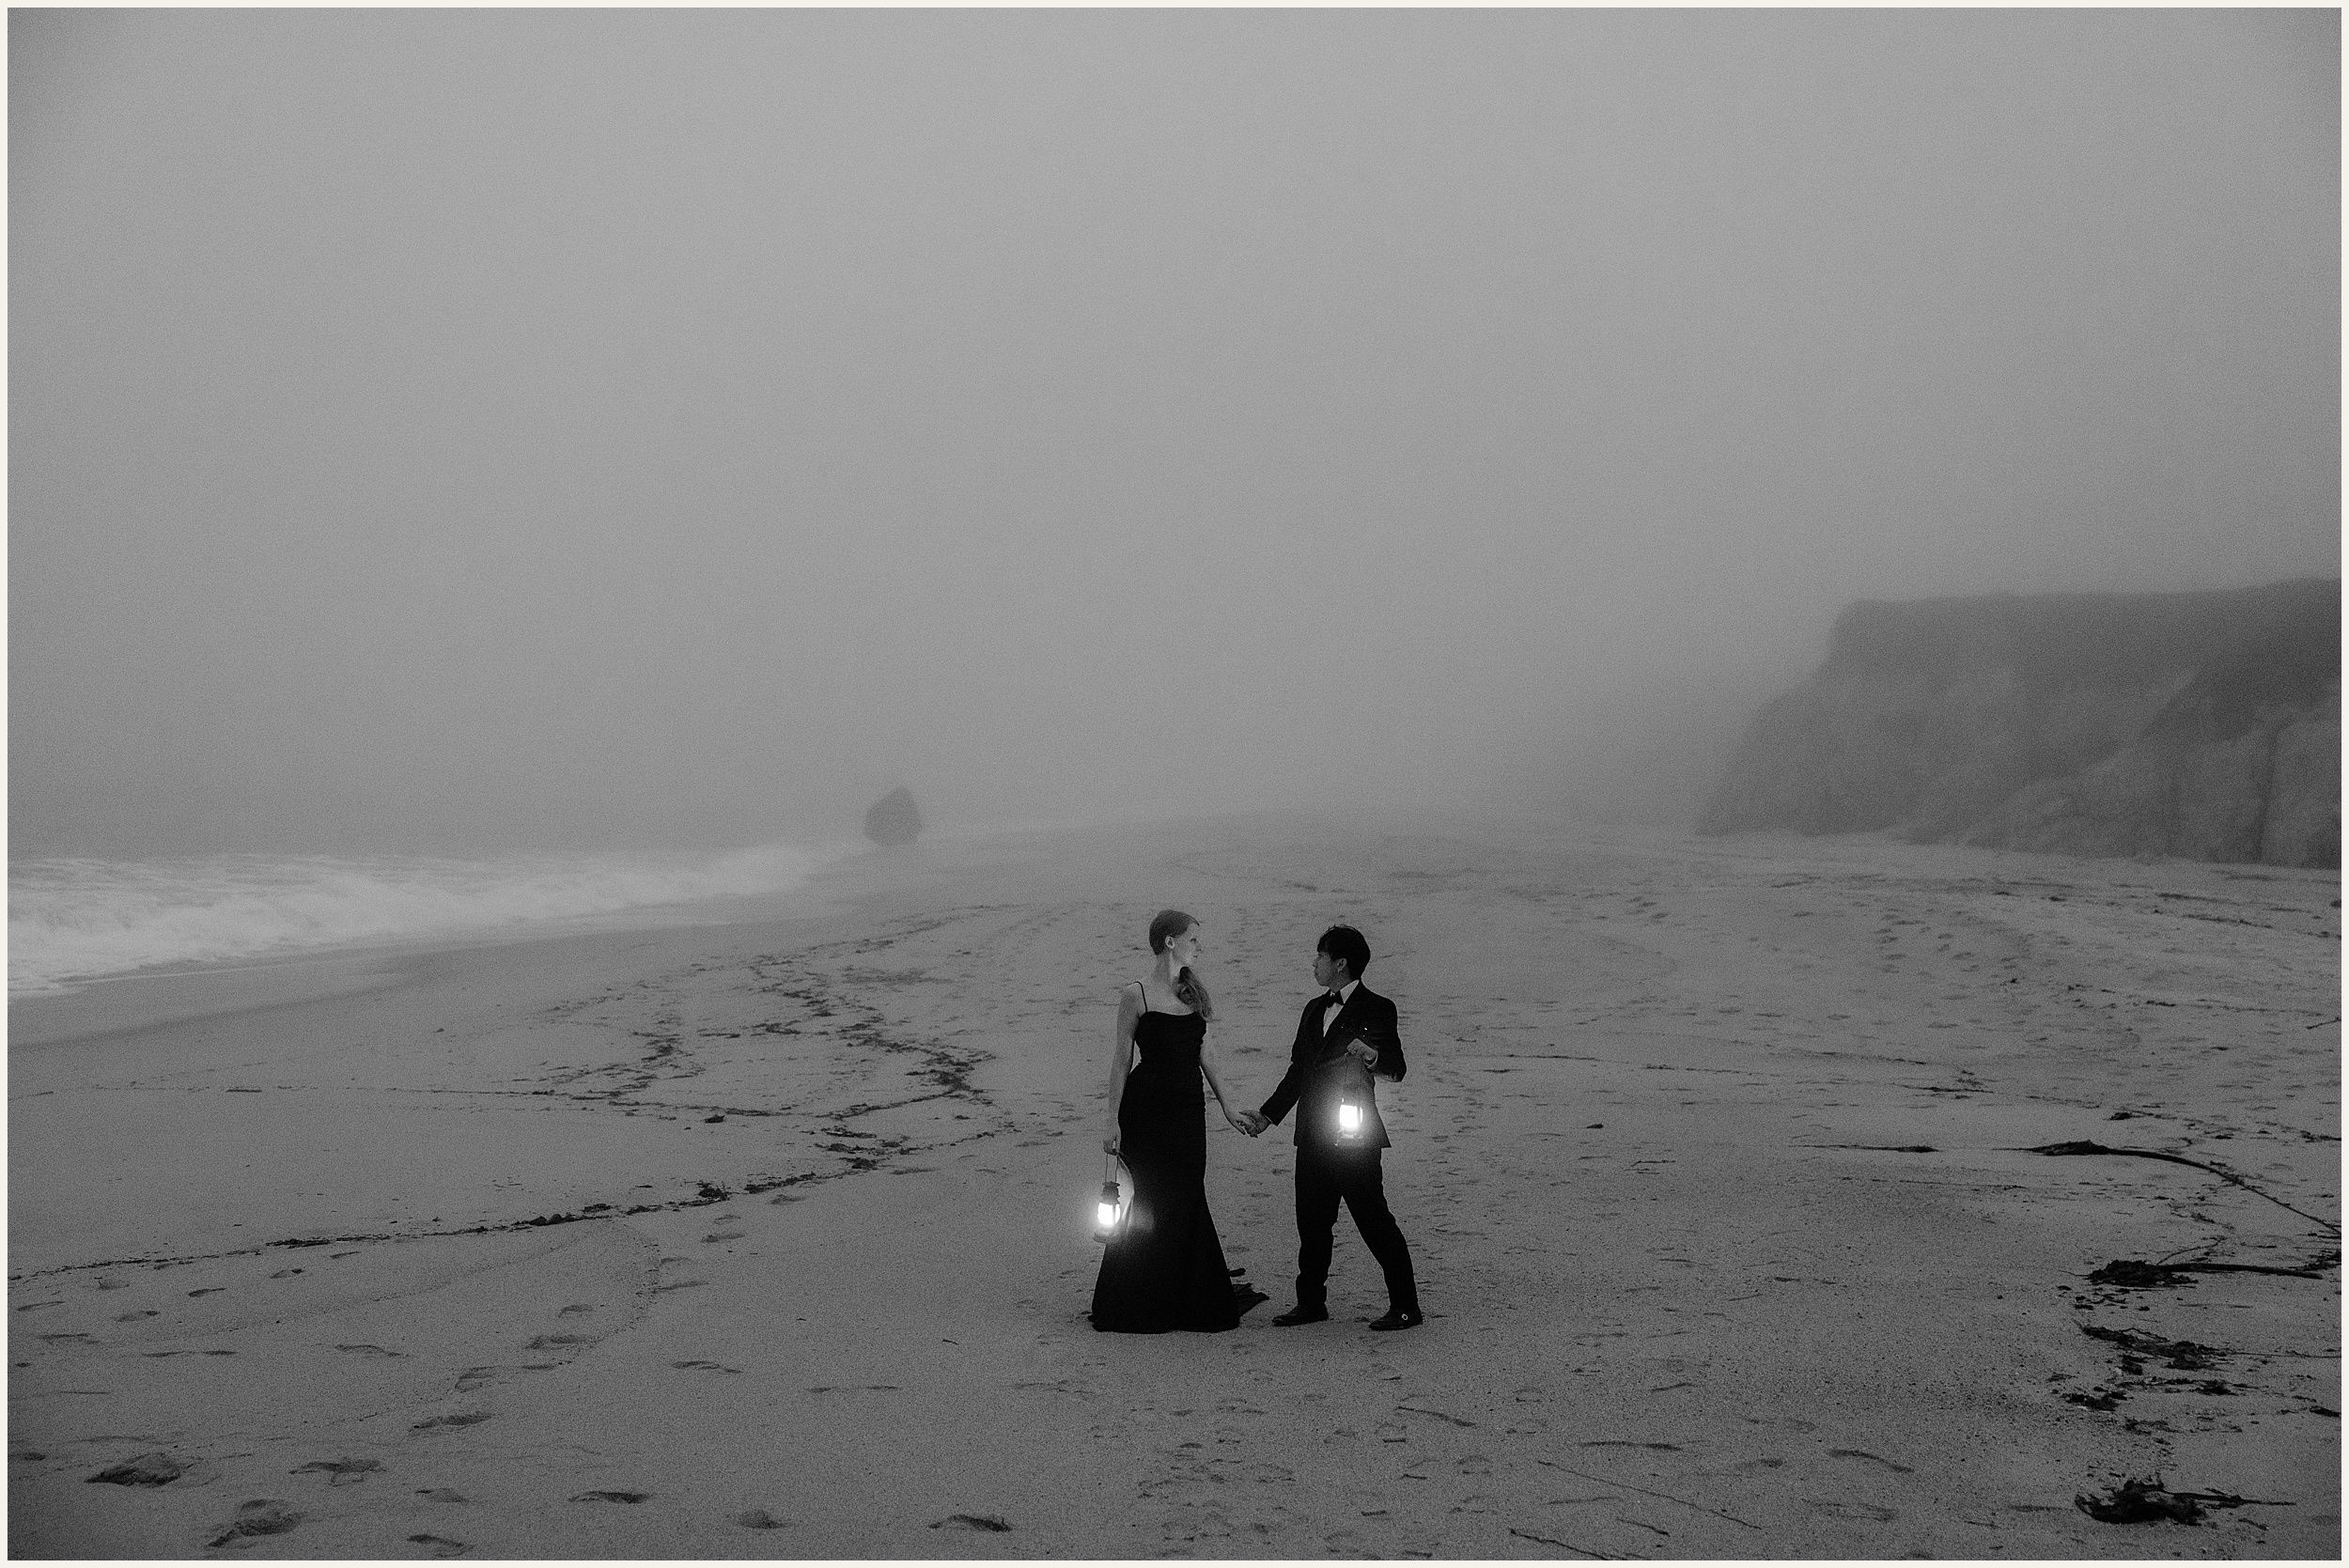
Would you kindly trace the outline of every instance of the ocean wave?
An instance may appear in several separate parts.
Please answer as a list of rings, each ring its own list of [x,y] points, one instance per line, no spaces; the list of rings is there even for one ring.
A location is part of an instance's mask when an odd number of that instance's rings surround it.
[[[134,862],[81,858],[37,859],[10,864],[8,992],[18,995],[68,988],[72,982],[162,965],[214,963],[355,944],[459,936],[790,890],[843,850],[805,846],[770,845],[715,855],[532,856],[488,860],[235,856]]]

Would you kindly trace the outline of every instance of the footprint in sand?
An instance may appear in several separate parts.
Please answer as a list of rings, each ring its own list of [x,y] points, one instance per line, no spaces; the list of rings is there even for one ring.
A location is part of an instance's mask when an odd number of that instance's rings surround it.
[[[1817,1511],[1836,1517],[1878,1522],[1890,1522],[1899,1517],[1896,1511],[1839,1498],[1806,1498],[1800,1499]]]
[[[998,1514],[954,1514],[930,1525],[931,1529],[950,1529],[988,1532],[1007,1532],[1013,1529],[1009,1522]]]
[[[287,1506],[280,1498],[254,1498],[240,1504],[235,1519],[224,1532],[207,1544],[213,1548],[234,1545],[248,1538],[286,1533],[300,1525],[304,1515]]]
[[[182,1458],[162,1451],[154,1451],[128,1459],[86,1478],[87,1483],[146,1487],[163,1487],[183,1483],[193,1484],[210,1478],[210,1467],[204,1461]]]
[[[344,1459],[310,1462],[295,1467],[290,1473],[322,1472],[328,1474],[330,1485],[352,1484],[363,1481],[367,1473],[381,1471],[383,1467],[379,1459]]]
[[[406,1358],[405,1353],[398,1352],[372,1343],[338,1343],[333,1347],[338,1352],[400,1358]]]
[[[731,1515],[731,1522],[742,1528],[762,1530],[793,1528],[796,1521],[778,1517],[762,1509],[752,1509]]]
[[[591,1304],[578,1303],[565,1306],[558,1313],[561,1317],[594,1312],[599,1309]]]
[[[705,1359],[675,1360],[671,1364],[674,1370],[704,1370],[733,1374],[739,1374],[742,1369],[724,1365]]]
[[[417,1489],[415,1495],[439,1502],[452,1504],[465,1504],[471,1500],[459,1492],[450,1488]]]
[[[493,1413],[486,1410],[475,1410],[431,1418],[413,1424],[411,1430],[421,1431],[436,1429],[463,1427],[480,1423],[491,1419]]]
[[[571,1496],[570,1500],[575,1502],[593,1501],[602,1501],[628,1504],[638,1504],[649,1499],[652,1494],[624,1490],[593,1490]]]
[[[538,1336],[527,1343],[524,1348],[530,1350],[539,1350],[578,1345],[589,1343],[588,1336],[566,1334]]]
[[[435,1557],[450,1557],[459,1555],[470,1549],[467,1544],[428,1533],[410,1534],[406,1539],[409,1543],[428,1547]]]
[[[1868,1452],[1849,1449],[1829,1450],[1830,1456],[1865,1460],[1885,1467],[1894,1472],[1905,1474],[1913,1473],[1913,1467],[1899,1464]]]

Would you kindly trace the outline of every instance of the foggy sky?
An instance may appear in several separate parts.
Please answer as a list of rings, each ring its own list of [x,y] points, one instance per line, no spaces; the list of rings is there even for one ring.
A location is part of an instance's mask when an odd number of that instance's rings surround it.
[[[17,851],[750,842],[855,815],[901,780],[941,818],[975,821],[1455,797],[1572,751],[1582,713],[1677,712],[1702,695],[1800,675],[1848,599],[1964,593],[2229,586],[2339,569],[2339,14],[2332,12],[16,11],[10,23],[10,824]]]

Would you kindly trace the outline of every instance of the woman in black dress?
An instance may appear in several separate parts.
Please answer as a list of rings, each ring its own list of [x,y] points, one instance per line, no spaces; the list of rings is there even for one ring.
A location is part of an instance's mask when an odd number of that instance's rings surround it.
[[[1266,1296],[1244,1284],[1234,1285],[1204,1193],[1206,1149],[1202,1075],[1234,1129],[1246,1132],[1249,1125],[1230,1110],[1213,1044],[1211,999],[1190,967],[1200,947],[1199,924],[1181,910],[1165,910],[1154,919],[1148,935],[1157,961],[1148,978],[1122,987],[1109,1077],[1109,1125],[1103,1148],[1125,1160],[1134,1187],[1125,1224],[1107,1247],[1093,1298],[1092,1322],[1097,1330],[1145,1333],[1180,1329],[1220,1331],[1236,1327],[1243,1312]]]

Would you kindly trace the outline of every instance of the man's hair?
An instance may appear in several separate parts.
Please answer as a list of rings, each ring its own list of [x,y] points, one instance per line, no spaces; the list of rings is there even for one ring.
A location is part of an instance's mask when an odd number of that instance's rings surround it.
[[[1346,966],[1349,979],[1359,980],[1366,970],[1371,958],[1370,949],[1366,939],[1359,930],[1347,924],[1334,924],[1324,931],[1317,943],[1317,950]]]

